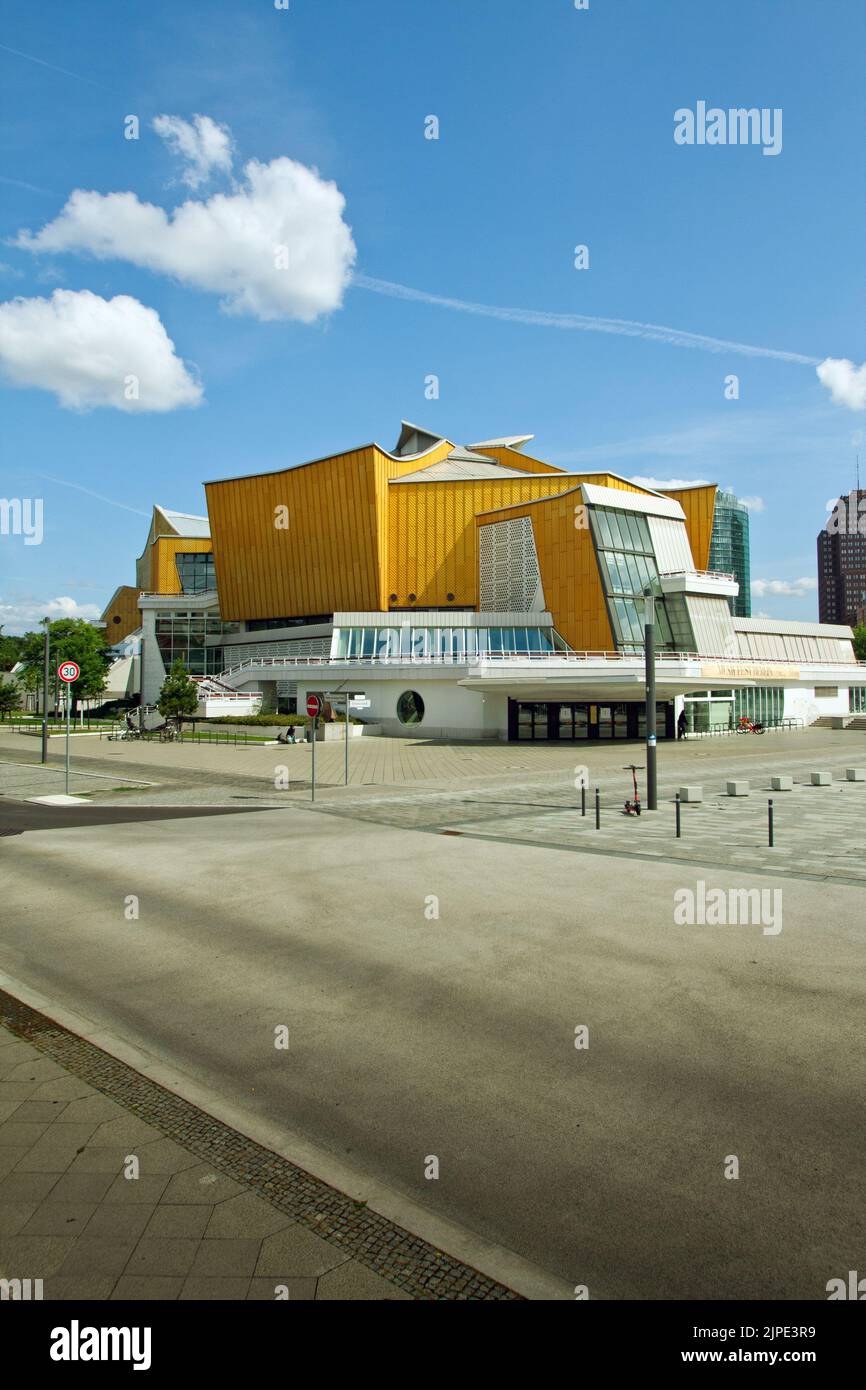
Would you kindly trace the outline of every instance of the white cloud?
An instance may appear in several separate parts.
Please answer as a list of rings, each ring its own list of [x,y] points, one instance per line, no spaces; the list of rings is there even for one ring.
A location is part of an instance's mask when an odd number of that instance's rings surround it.
[[[95,604],[80,604],[70,596],[61,596],[47,600],[24,598],[17,602],[6,602],[0,599],[0,625],[6,633],[21,632],[34,629],[45,616],[55,620],[67,618],[78,618],[94,621],[100,619],[101,609]]]
[[[232,144],[230,131],[207,116],[195,115],[192,124],[176,116],[160,115],[152,123],[153,129],[185,163],[186,167],[181,176],[183,182],[193,189],[208,181],[214,172],[229,174],[232,166]]]
[[[849,359],[839,359],[827,358],[817,366],[816,372],[821,384],[829,390],[833,401],[856,411],[866,409],[866,363],[857,368]]]
[[[636,485],[652,490],[676,489],[684,487],[708,485],[706,480],[696,479],[675,479],[661,480],[653,477],[639,476],[630,477],[629,481]]]
[[[132,192],[106,194],[75,190],[58,217],[37,233],[21,232],[16,244],[34,252],[84,252],[100,259],[119,259],[171,276],[185,284],[224,295],[224,305],[230,312],[251,314],[261,320],[294,319],[307,323],[339,307],[357,254],[349,227],[343,220],[345,200],[335,183],[323,180],[317,171],[283,156],[266,165],[253,160],[245,166],[245,184],[230,194],[217,193],[206,201],[189,200],[169,214],[161,207],[144,203]]]
[[[759,496],[744,496],[737,499],[751,512],[763,512],[765,509],[764,499]]]
[[[791,580],[777,580],[751,579],[751,593],[761,598],[769,595],[790,596],[801,596],[817,588],[817,579],[808,577]]]
[[[50,298],[20,298],[0,304],[0,368],[14,386],[39,388],[55,393],[64,408],[82,410],[106,405],[129,412],[162,412],[200,403],[203,390],[177,355],[157,312],[125,294],[106,300],[88,290],[76,291],[57,289]]]

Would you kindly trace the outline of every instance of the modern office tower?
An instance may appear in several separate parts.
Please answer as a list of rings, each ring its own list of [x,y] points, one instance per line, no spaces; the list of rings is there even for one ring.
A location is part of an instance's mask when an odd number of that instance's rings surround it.
[[[866,605],[866,489],[854,489],[847,495],[840,496],[829,518],[817,537],[819,621],[857,626],[857,612]]]
[[[739,617],[751,617],[749,518],[748,508],[731,492],[719,490],[716,495],[710,554],[709,569],[714,572],[734,574],[739,585],[739,593],[728,600],[733,615]]]

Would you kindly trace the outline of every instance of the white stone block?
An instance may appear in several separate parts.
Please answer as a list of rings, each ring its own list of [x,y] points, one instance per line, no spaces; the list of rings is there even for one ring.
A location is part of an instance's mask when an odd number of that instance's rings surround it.
[[[771,790],[776,791],[793,791],[793,777],[790,775],[775,775],[771,777]]]
[[[728,796],[737,797],[748,796],[750,790],[748,781],[742,780],[728,780],[726,783],[726,792]]]
[[[809,775],[811,785],[816,786],[826,786],[831,784],[831,774],[827,771],[812,771]]]
[[[846,768],[846,780],[853,782],[861,782],[866,781],[866,769],[860,768]]]
[[[679,787],[680,802],[695,803],[702,802],[703,798],[703,791],[702,786],[694,785],[688,785]]]

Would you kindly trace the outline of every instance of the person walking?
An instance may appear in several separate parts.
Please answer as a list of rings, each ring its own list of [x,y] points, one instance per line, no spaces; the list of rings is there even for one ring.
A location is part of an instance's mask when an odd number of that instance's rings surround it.
[[[686,735],[687,716],[684,709],[682,709],[678,717],[677,724],[677,739],[680,740],[685,739]]]

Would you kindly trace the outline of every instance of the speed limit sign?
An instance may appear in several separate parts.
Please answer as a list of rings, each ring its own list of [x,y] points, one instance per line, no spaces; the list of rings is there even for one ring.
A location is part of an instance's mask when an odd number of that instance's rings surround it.
[[[58,668],[58,675],[61,681],[70,684],[78,680],[80,673],[80,668],[78,664],[73,661],[63,661]]]

